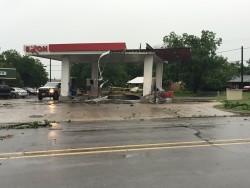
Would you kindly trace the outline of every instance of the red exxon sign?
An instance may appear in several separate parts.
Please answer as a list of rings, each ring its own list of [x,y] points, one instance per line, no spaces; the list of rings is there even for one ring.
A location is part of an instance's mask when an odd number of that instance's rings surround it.
[[[49,52],[49,46],[47,45],[32,45],[34,46],[30,45],[32,46],[25,46],[25,52],[28,53],[37,54]]]

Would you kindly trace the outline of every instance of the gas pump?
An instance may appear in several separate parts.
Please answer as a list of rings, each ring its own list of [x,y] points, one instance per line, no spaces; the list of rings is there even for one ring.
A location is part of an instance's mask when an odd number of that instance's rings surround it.
[[[75,97],[77,93],[77,84],[76,77],[70,77],[69,88],[69,93],[71,97]]]

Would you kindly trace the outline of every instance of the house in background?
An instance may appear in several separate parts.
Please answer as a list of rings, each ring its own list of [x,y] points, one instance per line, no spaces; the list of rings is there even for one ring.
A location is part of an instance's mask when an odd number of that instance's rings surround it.
[[[16,68],[0,68],[0,84],[7,84],[5,83],[7,80],[11,80],[16,79]]]
[[[237,76],[239,77],[236,77],[227,82],[227,87],[235,89],[239,89],[241,84],[241,76]],[[250,75],[243,75],[243,86],[249,86],[250,84]]]

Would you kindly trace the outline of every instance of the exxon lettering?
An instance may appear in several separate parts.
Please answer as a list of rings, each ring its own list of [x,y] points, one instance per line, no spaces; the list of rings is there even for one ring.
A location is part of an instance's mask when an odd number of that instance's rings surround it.
[[[38,54],[42,52],[48,52],[48,46],[26,46],[26,52],[34,54]]]

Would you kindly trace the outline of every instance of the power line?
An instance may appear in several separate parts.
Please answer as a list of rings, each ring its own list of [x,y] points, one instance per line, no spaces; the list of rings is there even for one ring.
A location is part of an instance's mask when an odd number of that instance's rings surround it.
[[[233,49],[219,52],[216,53],[223,53],[233,51],[240,50],[242,48],[236,48],[238,49]]]
[[[242,60],[235,60],[233,61],[229,61],[230,63],[239,62]],[[242,61],[247,62],[249,60],[244,60]]]
[[[232,49],[218,52],[216,53],[222,53],[234,51],[239,50],[241,50],[241,48],[235,48],[237,49]],[[250,49],[250,47],[244,47],[243,49],[245,49],[243,50],[247,49],[245,50]]]

